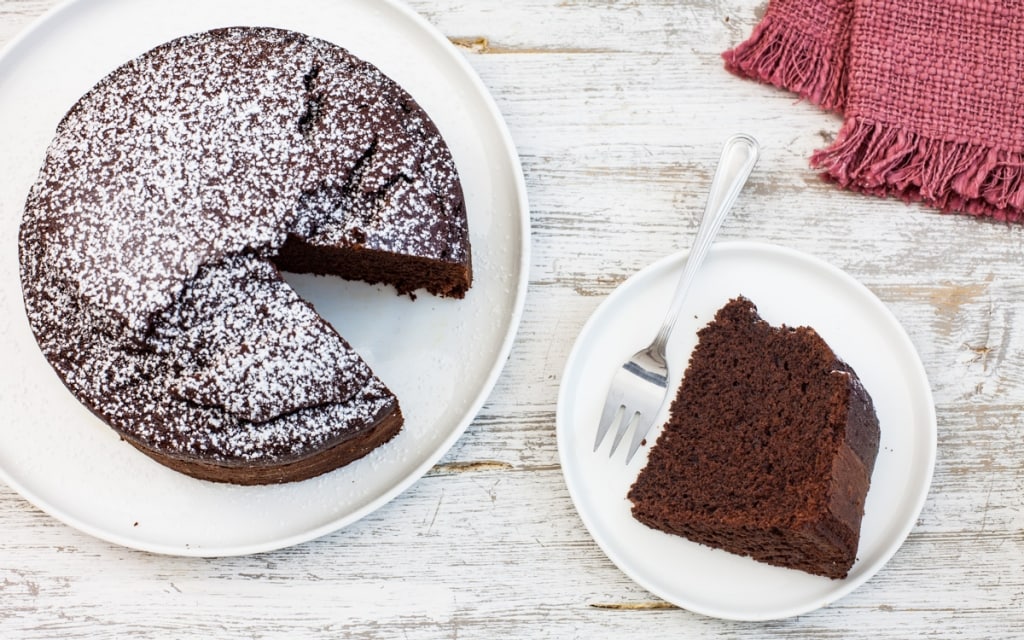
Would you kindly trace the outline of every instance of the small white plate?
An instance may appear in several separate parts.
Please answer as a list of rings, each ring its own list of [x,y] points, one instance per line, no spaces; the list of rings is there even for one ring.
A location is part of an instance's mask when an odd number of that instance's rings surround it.
[[[0,54],[0,352],[0,407],[0,478],[44,511],[90,534],[126,546],[163,553],[206,556],[254,553],[302,542],[350,524],[394,498],[428,471],[464,431],[486,400],[508,356],[522,312],[528,271],[529,217],[522,172],[507,129],[487,91],[459,52],[424,20],[395,0],[217,0],[91,0],[66,3],[44,17]],[[400,398],[407,424],[395,439],[352,465],[309,481],[279,486],[243,487],[197,481],[156,464],[126,444],[70,396],[39,352],[25,319],[18,273],[17,236],[23,205],[59,119],[82,94],[116,66],[161,43],[189,33],[235,25],[274,26],[296,30],[334,42],[373,63],[405,87],[433,118],[450,146],[464,184],[473,252],[475,284],[464,300],[398,297],[393,289],[307,276],[289,277],[292,283],[353,345]]]
[[[833,580],[760,563],[647,528],[632,518],[626,493],[647,461],[648,443],[626,467],[623,447],[609,460],[610,435],[596,454],[593,449],[598,420],[612,375],[625,359],[647,344],[659,328],[685,260],[685,253],[668,257],[634,275],[609,296],[588,321],[571,352],[561,383],[557,413],[557,439],[564,475],[578,512],[600,547],[621,570],[646,589],[673,604],[708,616],[742,620],[764,620],[798,615],[832,603],[868,580],[891,558],[910,532],[925,501],[934,467],[937,432],[931,391],[915,348],[894,316],[870,291],[834,266],[795,251],[754,242],[725,242],[714,246],[688,297],[668,349],[672,369],[671,389],[677,389],[698,332],[729,299],[743,294],[754,302],[761,316],[772,325],[811,326],[854,368],[873,397],[881,428],[880,448],[867,500],[857,561],[845,580]],[[667,407],[646,440],[653,445],[667,413]]]

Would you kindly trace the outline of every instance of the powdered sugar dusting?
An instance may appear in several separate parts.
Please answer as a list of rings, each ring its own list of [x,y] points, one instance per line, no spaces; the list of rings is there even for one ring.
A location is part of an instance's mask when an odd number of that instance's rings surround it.
[[[190,36],[165,44],[116,70],[79,101],[60,125],[29,198],[20,236],[23,284],[29,318],[44,353],[75,395],[129,439],[169,454],[221,461],[273,461],[300,457],[370,426],[396,402],[349,345],[282,281],[271,261],[289,235],[331,245],[359,244],[392,252],[468,264],[469,250],[462,197],[454,164],[434,125],[405,92],[370,65],[325,42],[280,30],[235,28]]]
[[[168,388],[173,395],[203,406],[219,407],[238,418],[257,423],[303,408],[344,402],[354,396],[372,375],[368,367],[324,321],[282,281],[273,266],[266,261],[246,255],[233,257],[214,268],[204,267],[178,303],[159,319],[149,342],[158,353],[172,356],[176,364]]]

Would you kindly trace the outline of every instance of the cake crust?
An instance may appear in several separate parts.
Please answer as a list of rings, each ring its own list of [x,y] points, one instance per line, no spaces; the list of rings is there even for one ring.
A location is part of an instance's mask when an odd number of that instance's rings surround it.
[[[648,526],[766,563],[833,578],[844,578],[855,562],[866,495],[877,454],[880,432],[872,400],[852,368],[837,357],[813,328],[773,327],[760,318],[752,301],[741,297],[731,300],[698,335],[698,341],[670,411],[670,417],[629,494],[634,518]]]
[[[126,440],[140,451],[161,464],[184,474],[203,480],[243,485],[259,485],[302,481],[318,476],[348,464],[366,455],[398,434],[405,421],[397,405],[385,407],[382,416],[366,429],[347,434],[336,442],[312,454],[292,460],[276,460],[271,464],[264,465],[242,464],[221,464],[214,460],[206,460],[193,457],[164,455],[156,450],[126,438]]]
[[[472,282],[471,252],[464,198],[454,161],[435,124],[410,95],[371,64],[330,43],[287,30],[239,26],[191,35],[163,44],[116,69],[79,100],[60,123],[27,201],[19,236],[22,287],[30,325],[47,360],[73,395],[130,443],[163,464],[199,478],[248,484],[300,480],[350,462],[395,436],[404,420],[396,397],[345,340],[282,280],[279,268],[392,284],[402,294],[422,288],[436,294],[462,298]],[[343,255],[373,256],[346,268]]]

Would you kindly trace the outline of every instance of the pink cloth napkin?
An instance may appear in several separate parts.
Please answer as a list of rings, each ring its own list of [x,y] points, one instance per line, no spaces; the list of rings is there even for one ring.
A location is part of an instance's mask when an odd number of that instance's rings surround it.
[[[824,108],[842,113],[845,121],[833,144],[811,156],[811,165],[846,189],[922,202],[939,209],[1011,221],[1024,221],[1024,0],[771,0],[765,15],[748,40],[723,54],[727,70],[786,89]]]

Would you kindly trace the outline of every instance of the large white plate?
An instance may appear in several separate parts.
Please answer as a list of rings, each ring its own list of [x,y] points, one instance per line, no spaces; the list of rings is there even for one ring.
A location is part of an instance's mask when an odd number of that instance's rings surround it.
[[[846,274],[818,259],[779,247],[751,242],[734,242],[715,245],[697,277],[669,345],[673,389],[677,388],[698,332],[728,300],[741,294],[753,300],[763,318],[774,325],[815,327],[836,353],[855,369],[874,400],[881,427],[880,448],[866,504],[857,562],[846,579],[838,581],[769,566],[650,529],[632,519],[626,493],[646,461],[648,446],[641,449],[628,467],[624,463],[624,446],[609,460],[610,436],[596,454],[592,447],[605,394],[616,367],[655,336],[686,258],[684,254],[670,256],[630,278],[603,303],[586,324],[571,353],[562,379],[557,412],[558,445],[567,486],[585,525],[610,559],[637,583],[667,601],[705,615],[731,619],[762,620],[797,615],[834,602],[866,581],[888,561],[909,534],[923,505],[932,476],[936,445],[936,422],[930,388],[917,353],[898,321],[870,291]],[[656,441],[660,426],[647,437],[649,444]]]
[[[106,540],[143,550],[186,555],[248,554],[305,541],[347,525],[386,503],[422,476],[455,442],[484,403],[507,357],[521,315],[528,263],[528,209],[519,161],[501,116],[478,78],[450,43],[418,16],[394,0],[220,0],[216,2],[169,0],[84,0],[61,5],[5,49],[0,61],[0,357],[4,363],[0,375],[0,478],[40,508],[71,525]],[[372,62],[405,87],[436,121],[451,148],[465,185],[474,255],[475,285],[463,301],[399,297],[392,290],[326,278],[294,277],[291,282],[347,337],[400,398],[407,423],[399,437],[364,459],[319,478],[291,485],[247,488],[196,481],[155,464],[122,442],[68,394],[38,351],[25,320],[18,276],[17,231],[24,200],[58,120],[80,95],[116,66],[160,43],[188,33],[230,25],[258,25],[290,28],[329,40]]]

